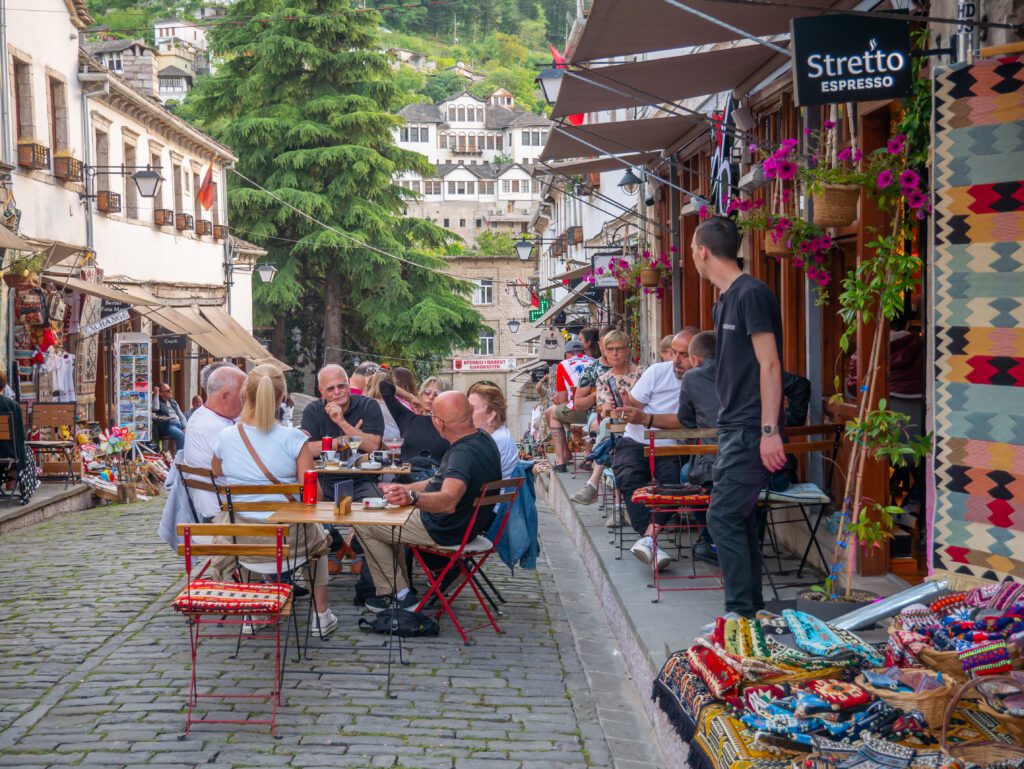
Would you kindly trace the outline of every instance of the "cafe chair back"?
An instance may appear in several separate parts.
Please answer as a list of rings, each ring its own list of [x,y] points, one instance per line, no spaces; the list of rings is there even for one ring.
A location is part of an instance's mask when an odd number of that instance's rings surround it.
[[[289,551],[286,541],[287,527],[270,524],[177,524],[176,531],[182,541],[177,551],[185,560],[186,586],[172,602],[173,609],[184,616],[188,627],[191,658],[190,682],[184,735],[188,734],[193,724],[206,723],[245,725],[269,725],[272,735],[276,726],[277,709],[281,702],[282,661],[287,652],[287,639],[282,653],[281,628],[291,614],[292,585],[280,582],[280,573]],[[235,639],[244,626],[251,628],[253,639],[274,639],[273,684],[267,693],[229,693],[214,691],[200,692],[198,666],[200,642],[207,639]],[[274,559],[279,579],[275,582],[242,583],[205,578],[214,558],[240,558],[257,556]],[[196,717],[194,712],[202,699],[229,700],[267,700],[270,704],[270,717],[245,719]],[[203,662],[210,660],[210,652],[204,649]],[[235,540],[243,537],[245,544]]]
[[[432,545],[409,545],[423,571],[430,586],[415,610],[422,611],[435,597],[442,607],[434,615],[439,618],[442,613],[448,616],[465,645],[471,644],[467,633],[487,626],[487,623],[465,630],[455,615],[452,604],[468,584],[492,628],[498,633],[502,632],[493,615],[475,578],[491,555],[495,553],[507,526],[510,512],[524,478],[508,478],[484,484],[475,502],[473,514],[460,543],[452,546]],[[502,504],[502,519],[493,541],[482,535],[474,535],[481,510]],[[424,558],[426,554],[444,559],[443,567],[431,569]],[[451,571],[454,577],[446,587],[445,580]]]

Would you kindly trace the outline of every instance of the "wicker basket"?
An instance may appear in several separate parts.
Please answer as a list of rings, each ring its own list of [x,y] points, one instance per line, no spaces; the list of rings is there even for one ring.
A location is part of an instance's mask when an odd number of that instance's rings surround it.
[[[861,186],[855,185],[825,184],[821,190],[812,193],[813,207],[813,218],[814,224],[820,227],[842,227],[853,223],[857,218],[858,204],[860,196]]]
[[[972,689],[976,688],[979,683],[997,683],[1008,684],[1019,689],[1021,685],[1009,676],[987,676],[973,679],[960,685],[948,703],[943,721],[940,740],[940,748],[962,765],[972,764],[984,767],[1002,761],[1020,761],[1024,756],[1024,747],[995,741],[988,741],[973,743],[948,744],[948,733],[953,715],[961,699]],[[1004,725],[1008,725],[1006,712],[996,715]]]
[[[653,269],[642,269],[639,274],[640,282],[642,287],[657,287],[660,283],[660,276],[658,271]]]
[[[788,244],[789,238],[784,236],[777,241],[773,238],[771,233],[766,232],[764,238],[764,249],[767,256],[778,257],[787,257],[792,254],[792,250]]]
[[[1020,745],[1024,746],[1024,717],[1010,714],[1003,706],[999,697],[980,689],[978,690],[982,695],[979,704],[980,709],[997,719],[1003,728],[1013,736]],[[1024,687],[1017,681],[1011,677],[1004,677],[1009,679],[1012,683],[1011,687],[1015,693],[1024,693]],[[1002,676],[990,676],[977,679],[980,684],[988,683],[995,678],[1005,678]],[[995,681],[1001,685],[1005,681]]]
[[[937,671],[959,683],[966,681],[968,676],[963,669],[957,651],[938,651],[926,646],[916,655],[919,661],[926,667],[932,670]]]
[[[941,729],[943,724],[947,705],[956,692],[956,684],[944,675],[944,687],[918,692],[903,692],[877,688],[868,683],[865,676],[861,675],[857,677],[856,683],[873,695],[896,708],[908,711],[917,710],[922,713],[928,726],[936,730]]]

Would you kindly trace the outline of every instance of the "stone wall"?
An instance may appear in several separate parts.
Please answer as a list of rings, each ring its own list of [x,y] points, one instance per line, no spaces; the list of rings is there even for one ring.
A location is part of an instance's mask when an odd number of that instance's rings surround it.
[[[157,62],[152,50],[148,48],[133,47],[125,50],[122,54],[123,77],[135,88],[145,95],[154,98],[158,98]]]

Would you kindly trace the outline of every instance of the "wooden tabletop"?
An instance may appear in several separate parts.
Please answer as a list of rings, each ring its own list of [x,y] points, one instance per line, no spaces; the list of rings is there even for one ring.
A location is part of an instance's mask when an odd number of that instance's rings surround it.
[[[365,469],[358,466],[353,468],[341,467],[334,468],[318,467],[317,471],[319,475],[334,476],[369,475],[407,475],[411,474],[411,466],[407,463],[398,468],[392,467],[384,467],[377,469]]]
[[[626,424],[627,423],[620,422],[616,423],[608,425],[608,432],[612,434],[625,434]]]
[[[307,505],[295,502],[284,504],[266,520],[271,523],[298,524],[302,523],[377,526],[403,526],[414,510],[414,505],[380,509],[364,509],[361,501],[353,501],[352,506],[352,513],[343,515],[335,515],[334,502],[320,502],[315,505]]]

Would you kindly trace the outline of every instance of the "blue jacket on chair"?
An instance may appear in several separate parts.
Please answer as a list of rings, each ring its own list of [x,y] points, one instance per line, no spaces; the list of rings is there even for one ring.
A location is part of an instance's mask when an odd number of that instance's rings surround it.
[[[497,550],[498,557],[512,570],[517,566],[527,569],[535,569],[537,557],[539,553],[538,530],[538,516],[535,498],[534,477],[532,472],[533,462],[520,461],[510,477],[525,479],[513,504],[505,531]],[[495,519],[486,536],[493,541],[496,536],[504,514],[504,503],[498,507]]]

